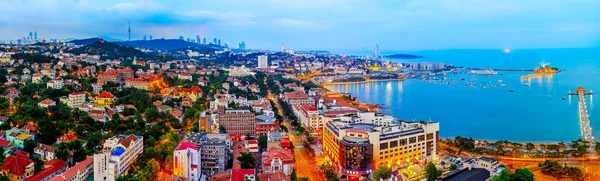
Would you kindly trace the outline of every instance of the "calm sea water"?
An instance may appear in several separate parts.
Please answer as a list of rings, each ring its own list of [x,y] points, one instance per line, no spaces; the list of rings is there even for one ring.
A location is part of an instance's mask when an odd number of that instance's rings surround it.
[[[464,78],[468,82],[476,82],[476,87],[469,87],[462,84],[447,84],[417,80],[378,82],[359,84],[330,86],[331,90],[352,93],[364,102],[381,104],[388,107],[382,111],[403,120],[430,120],[440,122],[440,133],[442,137],[464,136],[490,140],[506,140],[526,142],[555,142],[576,140],[581,137],[577,106],[577,96],[570,97],[566,94],[579,86],[600,93],[600,49],[539,49],[537,50],[514,50],[507,55],[500,50],[450,50],[407,52],[383,52],[388,53],[409,53],[425,56],[425,59],[411,60],[401,60],[407,62],[440,62],[451,63],[457,66],[483,68],[521,68],[532,69],[539,66],[542,60],[564,71],[553,76],[521,81],[520,77],[530,72],[500,72],[497,76],[479,75],[446,75],[447,80]],[[592,128],[596,137],[600,137],[600,111],[598,99],[589,96],[587,100]],[[499,79],[505,84],[504,88],[498,84]],[[485,88],[481,85],[492,85]],[[509,88],[515,92],[508,92]]]

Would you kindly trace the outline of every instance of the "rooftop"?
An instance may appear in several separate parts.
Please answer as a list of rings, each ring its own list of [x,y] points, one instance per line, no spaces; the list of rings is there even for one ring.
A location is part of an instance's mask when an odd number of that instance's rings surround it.
[[[486,180],[490,178],[490,173],[488,170],[481,168],[472,168],[471,170],[467,169],[464,169],[442,178],[441,180],[444,181],[481,181]]]

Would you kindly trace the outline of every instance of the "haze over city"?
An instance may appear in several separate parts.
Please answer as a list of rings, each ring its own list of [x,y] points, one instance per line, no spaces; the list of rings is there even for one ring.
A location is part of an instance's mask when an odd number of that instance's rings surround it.
[[[277,50],[283,43],[298,50],[311,50],[320,49],[337,51],[344,50],[372,50],[373,44],[378,44],[385,50],[462,49],[466,48],[491,49],[594,47],[599,45],[600,39],[599,1],[586,0],[580,1],[520,1],[516,0],[498,1],[487,0],[483,1],[372,1],[322,0],[282,1],[267,0],[249,1],[194,1],[190,0],[176,1],[136,0],[129,1],[51,0],[38,1],[28,0],[5,0],[0,3],[0,9],[5,15],[0,18],[0,39],[14,39],[26,36],[29,31],[37,31],[40,37],[66,39],[70,38],[109,37],[127,41],[127,25],[130,20],[132,29],[131,35],[133,40],[140,39],[145,35],[153,35],[155,39],[160,38],[172,39],[180,36],[189,37],[217,37],[233,45],[245,40],[249,48],[255,48]]]

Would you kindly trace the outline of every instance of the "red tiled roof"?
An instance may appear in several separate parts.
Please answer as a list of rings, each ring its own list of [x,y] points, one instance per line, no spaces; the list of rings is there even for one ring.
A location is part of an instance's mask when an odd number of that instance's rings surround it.
[[[43,179],[51,175],[65,167],[66,167],[66,162],[63,162],[65,161],[54,159],[56,160],[51,160],[45,163],[44,166],[45,168],[41,171],[36,174],[35,174],[31,176],[24,180],[26,181],[38,181]]]
[[[182,142],[174,149],[177,150],[185,150],[189,148],[192,149],[197,149],[197,145],[195,143],[187,141],[183,142]]]
[[[119,140],[119,143],[123,145],[126,149],[127,148],[130,146],[131,142],[137,141],[139,139],[134,135],[132,134],[130,135],[125,138]]]
[[[245,180],[245,176],[248,176],[255,175],[255,170],[253,169],[232,169],[231,177],[231,181],[243,181]]]
[[[27,157],[19,155],[15,156],[14,156],[10,155],[12,156],[8,156],[3,162],[3,164],[4,165],[0,166],[0,171],[8,171],[9,174],[23,176],[26,172],[26,167],[30,164],[35,163]]]
[[[348,109],[346,110],[339,110],[331,111],[327,111],[323,113],[326,116],[335,116],[339,115],[354,114],[358,112],[359,111],[355,110]]]
[[[305,93],[296,91],[292,91],[294,92],[288,92],[284,93],[284,96],[288,98],[289,99],[308,99],[308,97]]]
[[[92,158],[94,157],[88,157],[83,161],[78,163],[61,174],[56,176],[49,180],[52,181],[65,181],[70,180],[77,175],[77,172],[80,171],[84,170],[88,165],[93,164],[94,159]]]
[[[272,159],[279,158],[280,158],[283,163],[294,163],[294,157],[291,151],[291,150],[286,149],[282,148],[272,148],[268,150],[268,152],[263,153],[262,158],[263,162],[262,160],[263,165],[270,165],[272,160]]]
[[[77,138],[75,137],[77,136],[70,134],[64,134],[64,135],[58,138],[57,140],[61,142],[69,142]]]
[[[6,147],[11,145],[11,142],[8,141],[3,139],[0,139],[0,146]]]
[[[80,92],[74,92],[69,95],[77,95],[84,94],[86,93]]]
[[[48,99],[46,99],[42,101],[41,100],[40,104],[47,105],[51,104],[55,104],[55,101]]]
[[[302,105],[302,108],[307,111],[318,111],[318,109],[313,105]]]
[[[107,91],[104,91],[100,93],[97,97],[98,98],[112,98],[114,97],[111,93]]]

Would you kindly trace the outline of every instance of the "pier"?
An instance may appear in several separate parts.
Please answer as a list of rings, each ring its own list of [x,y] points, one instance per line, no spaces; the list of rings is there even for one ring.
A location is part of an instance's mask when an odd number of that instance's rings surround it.
[[[585,95],[593,95],[592,91],[588,92],[581,86],[574,92],[569,92],[569,95],[577,95],[578,97],[578,104],[579,114],[581,129],[581,133],[584,141],[588,142],[590,146],[589,147],[590,153],[594,153],[595,144],[595,140],[592,134],[592,129],[591,129],[589,117],[585,100]]]

